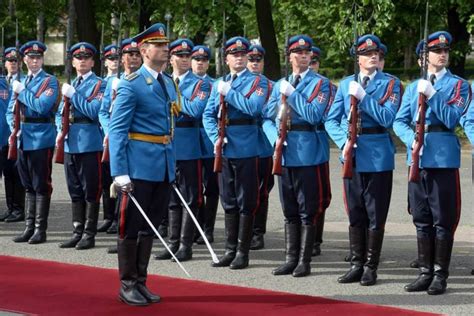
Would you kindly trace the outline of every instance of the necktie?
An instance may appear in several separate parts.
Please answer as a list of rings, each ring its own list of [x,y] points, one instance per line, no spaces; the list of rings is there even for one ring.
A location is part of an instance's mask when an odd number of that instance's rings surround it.
[[[169,96],[167,91],[166,88],[163,78],[161,73],[159,73],[157,77],[157,81],[158,81],[161,87],[166,98],[166,100],[169,100]]]
[[[362,87],[365,89],[367,86],[370,79],[370,77],[366,76],[364,76],[362,80]]]
[[[231,83],[232,82],[237,79],[238,75],[237,77],[237,74],[233,74],[231,79]]]
[[[176,85],[180,86],[179,85],[180,81],[179,77],[176,77],[175,81]]]
[[[33,78],[33,75],[28,75],[26,80],[25,85],[26,86],[30,83]]]
[[[81,76],[79,76],[76,82],[75,87],[77,87],[82,83],[83,77]]]
[[[436,80],[436,75],[435,74],[431,74],[429,79],[433,86],[435,84]]]
[[[301,76],[300,75],[296,75],[294,78],[292,85],[296,88],[298,84],[299,84],[301,80]]]
[[[10,86],[12,81],[12,76],[7,76],[7,81]]]

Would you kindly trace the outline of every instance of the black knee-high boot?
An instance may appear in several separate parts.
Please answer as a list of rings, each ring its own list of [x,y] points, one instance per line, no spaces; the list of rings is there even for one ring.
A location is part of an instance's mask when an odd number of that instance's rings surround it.
[[[239,223],[238,242],[236,255],[234,259],[230,264],[230,269],[243,269],[247,267],[249,263],[249,256],[250,244],[252,236],[253,222],[253,215],[247,215],[241,214],[240,216]]]
[[[292,274],[294,270],[298,264],[300,248],[301,236],[301,226],[300,222],[295,224],[285,224],[285,238],[286,258],[285,263],[280,266],[272,271],[273,275],[285,275]]]
[[[360,281],[363,273],[363,266],[366,260],[365,258],[366,252],[366,239],[367,229],[359,227],[353,227],[349,226],[349,233],[351,256],[351,269],[342,276],[338,278],[338,283],[351,283]]]
[[[137,260],[137,239],[119,239],[117,244],[118,250],[119,278],[120,277],[121,286],[119,294],[119,299],[128,305],[139,306],[144,306],[148,305],[148,301],[146,299],[137,288],[138,279]]]
[[[430,285],[432,281],[433,277],[433,267],[434,245],[434,239],[429,237],[423,238],[417,238],[418,254],[418,259],[419,269],[420,273],[415,281],[409,284],[404,287],[405,291],[409,292],[426,291]]]
[[[367,251],[367,260],[364,266],[364,271],[360,280],[360,284],[366,286],[374,285],[376,282],[377,276],[376,272],[379,264],[380,255],[383,242],[384,229],[377,231],[368,230],[368,236]]]
[[[156,303],[160,302],[161,298],[157,295],[153,293],[148,289],[146,285],[147,275],[147,269],[149,262],[151,254],[153,243],[153,236],[139,236],[138,240],[137,259],[137,288],[140,293],[144,296],[149,303]]]
[[[215,267],[225,267],[229,266],[236,256],[236,252],[238,240],[239,228],[239,213],[234,214],[230,214],[226,213],[225,216],[225,231],[226,237],[225,250],[225,254],[219,258],[219,262],[215,263],[213,261],[212,266]]]

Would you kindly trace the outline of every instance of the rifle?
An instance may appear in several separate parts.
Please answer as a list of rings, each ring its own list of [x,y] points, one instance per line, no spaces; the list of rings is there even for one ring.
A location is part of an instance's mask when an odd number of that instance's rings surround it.
[[[353,149],[357,147],[357,143],[356,143],[358,135],[360,120],[359,122],[358,102],[357,97],[350,95],[350,109],[348,117],[348,132],[346,145],[344,145],[349,147],[344,151],[343,176],[344,179],[352,179],[353,171]],[[357,10],[354,4],[354,17],[353,28],[354,40],[353,44],[354,54],[354,81],[358,82],[359,72],[359,67],[357,49],[358,36],[357,23]]]
[[[418,182],[420,179],[419,170],[420,156],[422,155],[422,151],[424,143],[425,126],[426,112],[426,97],[423,93],[419,93],[418,100],[418,110],[416,119],[415,136],[415,143],[412,149],[412,163],[410,167],[409,174],[409,182]],[[420,72],[421,78],[427,80],[428,56],[428,27],[429,5],[429,0],[426,4],[425,18],[424,37],[422,55],[422,66]]]
[[[61,123],[61,131],[58,140],[56,144],[56,152],[54,162],[60,164],[64,164],[64,145],[65,139],[68,134],[70,126],[70,109],[71,111],[70,99],[64,95],[63,98],[63,104]],[[66,46],[67,47],[66,68],[67,82],[69,85],[71,81],[72,63],[72,53],[70,50],[71,44],[69,41],[69,35],[68,37],[68,42]]]
[[[283,149],[286,144],[286,140],[288,129],[291,123],[290,110],[291,110],[287,103],[286,99],[286,95],[282,94],[281,97],[281,101],[280,110],[278,114],[279,121],[278,136],[275,146],[273,157],[274,160],[272,170],[272,175],[282,175],[282,163]],[[288,56],[288,43],[289,39],[288,24],[289,17],[288,13],[286,17],[285,30],[285,46],[283,54],[285,57],[285,76],[288,80],[289,73]]]
[[[225,97],[221,93],[220,98],[220,103],[218,115],[218,138],[215,145],[214,172],[219,173],[222,171],[222,163],[223,147],[225,144],[225,132],[227,120],[227,104],[225,101]],[[224,63],[225,55],[225,9],[223,15],[223,20],[222,43],[221,53],[222,67],[222,81],[225,77]]]
[[[13,112],[13,129],[8,141],[9,145],[8,154],[7,156],[8,160],[17,160],[18,153],[17,152],[17,138],[20,132],[21,114],[21,105],[18,99],[18,93],[15,93],[14,96],[15,102]],[[21,74],[20,67],[21,63],[20,58],[20,52],[19,45],[20,47],[19,37],[19,33],[18,20],[16,20],[16,32],[15,47],[17,58],[19,58],[18,62],[19,68],[17,74],[17,80],[21,82]]]
[[[1,32],[1,36],[0,53],[0,76],[4,77],[5,73],[4,65],[5,61],[4,46],[4,29],[2,26]]]
[[[117,40],[118,65],[117,78],[118,79],[120,79],[121,71],[121,59],[122,55],[121,44],[122,39],[121,38],[122,14],[122,12],[120,15],[119,24],[119,28]],[[104,145],[102,158],[101,162],[109,162],[110,160],[109,145],[109,140],[108,135],[109,134],[105,135],[103,146]],[[111,104],[109,112],[111,113],[112,112],[113,102],[114,102],[117,95],[117,91],[113,90],[112,93]],[[108,80],[113,80],[113,78],[112,78]]]
[[[100,58],[99,56],[100,62],[100,77],[103,78],[105,69],[105,65],[104,46],[104,24],[103,23],[101,27],[101,31],[100,50]]]

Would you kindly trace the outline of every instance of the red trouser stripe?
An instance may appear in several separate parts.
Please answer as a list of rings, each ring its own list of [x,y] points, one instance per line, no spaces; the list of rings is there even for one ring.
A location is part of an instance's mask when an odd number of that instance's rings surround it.
[[[121,197],[120,206],[120,214],[119,231],[119,235],[120,239],[124,239],[125,233],[125,232],[126,210],[128,202],[128,196],[126,193],[122,193]]]
[[[197,167],[197,171],[198,189],[198,208],[202,208],[201,207],[203,203],[203,192],[202,173],[202,162],[200,158],[197,162],[198,166]]]
[[[456,181],[456,189],[455,187],[456,193],[456,218],[453,229],[452,230],[453,238],[460,219],[461,213],[461,197],[460,184],[460,180],[459,169],[457,169],[455,173]]]
[[[257,195],[256,208],[252,211],[252,215],[255,216],[256,212],[258,211],[260,203],[260,193],[259,186],[260,182],[259,177],[259,159],[258,156],[255,160],[256,164],[256,181]]]
[[[98,189],[96,197],[96,202],[99,203],[102,195],[102,157],[102,152],[97,152],[97,156],[98,172]]]

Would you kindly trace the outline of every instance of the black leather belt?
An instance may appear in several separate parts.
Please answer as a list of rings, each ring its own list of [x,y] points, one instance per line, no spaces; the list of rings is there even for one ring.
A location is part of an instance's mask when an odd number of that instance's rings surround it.
[[[176,122],[175,127],[180,128],[195,128],[199,127],[199,122],[195,121],[178,121],[180,122]]]
[[[364,127],[360,130],[359,134],[383,134],[388,132],[388,130],[384,127],[379,126],[375,127]]]
[[[257,125],[257,121],[254,119],[229,119],[227,123],[227,125]]]
[[[425,125],[425,131],[426,133],[433,132],[452,132],[452,130],[447,128],[445,125]]]
[[[316,131],[325,131],[324,125],[322,124],[317,125],[317,126],[306,124],[291,124],[289,130],[290,131],[309,131],[307,132]]]
[[[21,119],[22,122],[27,123],[43,123],[47,124],[54,123],[54,118],[48,117],[26,117],[22,116]]]
[[[70,124],[95,124],[95,121],[89,118],[85,117],[70,117]]]

